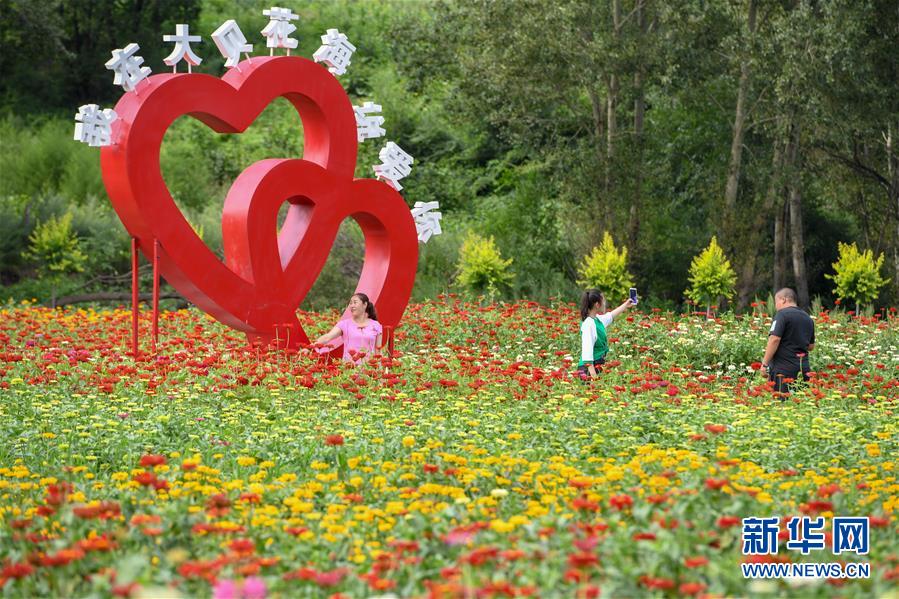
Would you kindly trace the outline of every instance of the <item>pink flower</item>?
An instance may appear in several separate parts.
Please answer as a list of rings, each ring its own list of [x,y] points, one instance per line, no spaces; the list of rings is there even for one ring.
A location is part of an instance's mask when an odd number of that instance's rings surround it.
[[[255,577],[250,577],[244,580],[242,593],[243,599],[264,599],[267,594],[267,590],[265,582],[261,578]]]
[[[239,599],[240,597],[238,586],[233,580],[218,580],[213,588],[213,599]]]

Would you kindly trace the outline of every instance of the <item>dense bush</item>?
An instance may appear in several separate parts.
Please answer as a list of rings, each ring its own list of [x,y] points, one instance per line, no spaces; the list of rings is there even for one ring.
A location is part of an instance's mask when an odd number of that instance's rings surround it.
[[[627,247],[617,249],[610,234],[605,231],[601,245],[593,248],[590,254],[585,256],[579,268],[579,273],[582,279],[578,282],[585,286],[602,290],[611,302],[617,303],[621,299],[627,297],[629,288],[634,285],[632,277],[627,269]]]
[[[841,299],[853,299],[856,303],[856,310],[862,305],[872,303],[877,297],[880,291],[889,281],[881,276],[880,271],[884,261],[883,253],[876,260],[871,250],[860,252],[855,243],[849,244],[839,243],[839,259],[832,265],[836,273],[825,276],[834,281],[836,296]]]
[[[716,305],[720,297],[728,298],[733,295],[736,282],[736,276],[729,262],[722,249],[717,243],[717,239],[713,236],[708,247],[693,259],[690,268],[690,280],[691,286],[686,293],[688,297],[698,304],[708,306],[708,311],[711,312],[711,306]]]
[[[473,293],[482,293],[492,297],[496,296],[501,290],[508,288],[514,276],[510,268],[513,258],[503,259],[495,244],[494,237],[485,238],[473,232],[469,232],[464,241],[460,250],[458,268],[457,283],[467,290]]]

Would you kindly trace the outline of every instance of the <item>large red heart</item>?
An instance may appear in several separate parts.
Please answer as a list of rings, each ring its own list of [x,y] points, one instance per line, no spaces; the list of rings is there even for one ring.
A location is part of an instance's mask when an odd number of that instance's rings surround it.
[[[137,238],[144,255],[150,255],[154,240],[160,241],[160,272],[185,297],[222,322],[247,333],[251,339],[289,339],[290,346],[309,341],[294,314],[323,267],[341,222],[349,216],[357,221],[365,235],[365,257],[357,291],[365,293],[375,302],[382,325],[396,327],[405,309],[414,283],[418,249],[415,223],[403,198],[389,185],[372,179],[353,180],[357,149],[355,116],[349,98],[337,80],[324,67],[300,57],[257,57],[244,62],[220,79],[204,74],[166,74],[153,76],[118,101],[112,137],[116,144],[102,148],[101,160],[104,182],[115,209],[131,235]],[[175,204],[160,172],[159,150],[166,130],[179,116],[190,114],[221,134],[244,131],[274,98],[285,97],[295,106],[302,120],[304,135],[303,159],[269,159],[252,164],[236,179],[228,193],[223,211],[224,264],[198,237]],[[284,201],[290,204],[281,232],[277,232],[277,212]]]

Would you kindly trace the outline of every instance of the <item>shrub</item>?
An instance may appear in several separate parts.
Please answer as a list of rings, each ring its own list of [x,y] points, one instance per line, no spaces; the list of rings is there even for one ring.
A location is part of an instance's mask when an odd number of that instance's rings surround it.
[[[620,250],[616,247],[610,234],[605,232],[601,244],[593,248],[590,254],[585,257],[578,270],[582,278],[577,282],[583,285],[600,289],[613,301],[625,298],[628,293],[628,289],[633,286],[633,278],[627,270],[627,248],[622,246]]]
[[[81,251],[79,239],[71,229],[72,217],[71,212],[66,212],[61,218],[54,217],[37,225],[29,237],[29,248],[22,254],[25,259],[35,262],[39,275],[45,276],[54,281],[60,281],[65,275],[83,271],[87,256]],[[52,301],[55,306],[55,297],[56,285],[54,285]]]
[[[881,288],[887,284],[890,280],[882,278],[879,271],[884,261],[883,253],[875,260],[871,249],[860,252],[854,242],[850,244],[838,243],[839,255],[838,261],[832,264],[835,274],[825,276],[835,282],[835,293],[839,299],[851,299],[855,301],[857,314],[860,305],[873,302],[877,297]]]
[[[708,247],[692,260],[689,279],[691,286],[686,292],[687,297],[700,304],[706,305],[711,313],[711,305],[717,302],[720,297],[728,298],[733,296],[736,280],[736,276],[729,261],[713,235]]]
[[[469,290],[478,293],[485,293],[492,297],[502,289],[508,288],[514,276],[509,267],[514,259],[503,259],[495,244],[494,237],[485,238],[473,232],[469,232],[462,245],[459,257],[457,283]]]

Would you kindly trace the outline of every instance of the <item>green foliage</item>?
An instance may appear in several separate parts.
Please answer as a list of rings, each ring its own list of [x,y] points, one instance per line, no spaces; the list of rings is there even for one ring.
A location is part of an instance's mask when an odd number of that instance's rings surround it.
[[[880,290],[890,281],[881,276],[879,271],[884,261],[883,253],[875,260],[873,253],[870,249],[860,252],[854,241],[852,244],[838,243],[839,259],[832,265],[836,274],[824,276],[835,282],[834,292],[839,299],[853,299],[857,305],[869,304],[876,299]]]
[[[459,255],[457,283],[470,291],[477,293],[484,293],[494,297],[500,290],[508,288],[514,276],[508,267],[513,263],[513,258],[503,259],[495,244],[494,237],[485,238],[471,231],[464,240]]]
[[[593,248],[590,254],[584,257],[578,271],[581,277],[579,284],[600,289],[614,302],[627,296],[629,288],[634,286],[632,275],[627,271],[627,260],[628,250],[623,245],[620,250],[616,247],[609,232],[605,232],[601,244]]]
[[[72,220],[72,212],[66,212],[61,218],[53,218],[37,225],[29,237],[29,247],[22,256],[26,259],[34,262],[39,273],[43,275],[58,276],[73,273],[82,272],[87,258],[80,248],[79,240],[71,228]]]
[[[730,298],[735,292],[736,276],[729,261],[718,244],[715,236],[713,236],[708,247],[693,259],[690,269],[690,279],[691,286],[686,292],[687,296],[694,301],[709,306],[716,303],[719,297]]]
[[[629,247],[629,271],[645,295],[666,306],[680,301],[688,282],[686,265],[700,249],[695,242],[715,235],[732,142],[735,98],[743,58],[751,64],[739,192],[730,260],[742,275],[749,251],[758,259],[746,291],[764,296],[770,276],[773,244],[760,232],[758,245],[742,242],[754,231],[771,231],[774,211],[761,209],[770,180],[801,180],[808,289],[830,303],[830,282],[824,276],[836,258],[837,241],[883,247],[889,273],[898,239],[892,214],[896,189],[887,167],[895,162],[897,144],[883,144],[884,131],[896,136],[895,36],[899,15],[889,1],[775,4],[760,10],[756,35],[748,36],[746,4],[716,0],[680,3],[623,2],[621,27],[613,28],[612,4],[580,0],[559,0],[550,12],[537,0],[365,0],[311,0],[295,5],[297,55],[312,56],[326,28],[338,26],[358,48],[348,73],[340,78],[354,105],[370,99],[382,105],[388,134],[416,159],[403,193],[409,202],[439,200],[445,233],[422,248],[414,297],[426,298],[449,289],[465,230],[474,227],[517,263],[506,294],[537,299],[575,295],[579,258],[590,252],[601,231],[611,231]],[[0,0],[0,284],[13,285],[33,275],[21,258],[34,223],[72,210],[72,226],[88,256],[83,275],[86,281],[127,271],[127,235],[106,201],[97,150],[71,140],[75,107],[88,101],[111,107],[122,94],[102,65],[122,40],[139,42],[145,62],[157,74],[168,70],[160,60],[170,49],[158,39],[181,21],[206,40],[194,48],[205,60],[193,71],[221,77],[224,61],[207,34],[231,17],[253,38],[267,23],[264,0],[103,1],[104,10],[85,10],[83,3],[60,0]],[[303,151],[302,123],[288,100],[278,97],[242,134],[218,134],[188,115],[174,121],[159,151],[164,180],[189,221],[202,227],[205,242],[221,256],[219,211],[230,184],[249,165],[262,158],[300,156]],[[772,166],[775,145],[783,146],[790,130],[801,132],[797,164],[780,172]],[[356,177],[371,177],[381,142],[359,144]],[[326,306],[345,301],[339,270],[321,289]],[[886,303],[896,303],[899,277],[893,277]],[[642,133],[635,130],[640,100],[646,107]]]

